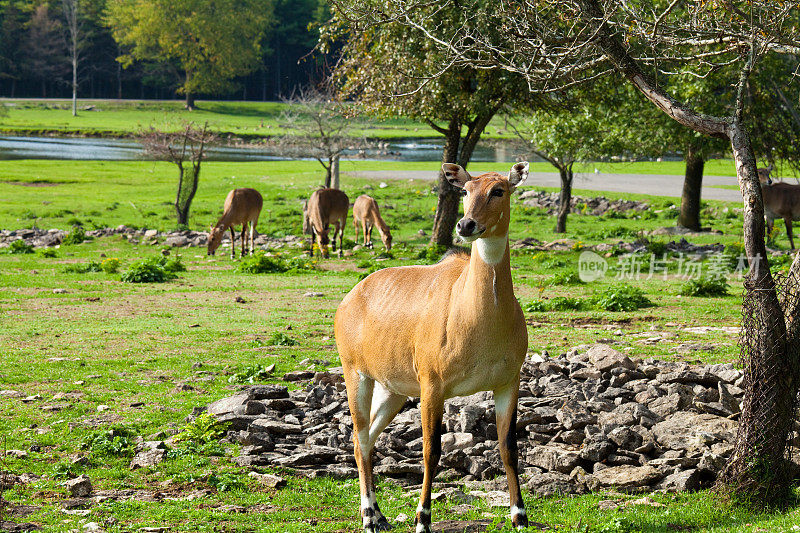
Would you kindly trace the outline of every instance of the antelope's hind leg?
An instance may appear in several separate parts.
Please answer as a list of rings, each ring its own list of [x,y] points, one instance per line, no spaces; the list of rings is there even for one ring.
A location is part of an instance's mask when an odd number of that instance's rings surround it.
[[[510,498],[510,513],[513,526],[518,529],[528,527],[528,521],[519,483],[518,470],[518,448],[516,434],[517,412],[517,404],[519,389],[519,375],[516,380],[506,388],[494,392],[498,440],[500,455],[506,471]]]

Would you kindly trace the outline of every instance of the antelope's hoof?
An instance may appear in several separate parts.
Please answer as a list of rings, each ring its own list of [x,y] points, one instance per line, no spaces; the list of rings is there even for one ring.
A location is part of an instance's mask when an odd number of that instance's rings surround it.
[[[389,531],[393,529],[393,527],[383,515],[381,515],[378,519],[377,526],[377,530],[380,531]]]

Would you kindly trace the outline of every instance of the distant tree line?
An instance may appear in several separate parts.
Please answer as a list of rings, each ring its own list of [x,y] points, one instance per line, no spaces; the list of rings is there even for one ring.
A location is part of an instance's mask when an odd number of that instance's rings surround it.
[[[314,84],[325,76],[324,56],[312,52],[319,36],[319,25],[330,18],[326,0],[0,0],[0,97],[70,97],[73,93],[73,71],[78,98],[114,98],[165,99],[185,97],[190,107],[195,97],[227,98],[241,100],[277,100],[291,95],[298,87]]]

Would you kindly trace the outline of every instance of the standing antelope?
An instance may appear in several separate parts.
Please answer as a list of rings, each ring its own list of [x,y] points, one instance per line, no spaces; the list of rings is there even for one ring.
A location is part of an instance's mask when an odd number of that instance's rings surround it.
[[[364,243],[364,247],[373,248],[371,235],[374,227],[377,227],[383,243],[387,251],[391,250],[392,241],[392,237],[388,226],[380,215],[377,202],[371,197],[367,195],[361,195],[356,200],[353,206],[353,217],[356,236],[356,242],[358,239],[358,222],[361,221]]]
[[[322,256],[326,258],[329,256],[327,246],[329,242],[328,231],[330,223],[334,225],[334,233],[332,243],[333,251],[336,251],[336,237],[339,236],[339,256],[342,257],[342,249],[343,235],[348,215],[349,205],[349,198],[342,190],[330,188],[324,188],[314,191],[304,208],[304,230],[310,230],[311,238],[311,252],[313,256],[313,246],[316,241]]]
[[[761,185],[767,232],[771,235],[775,219],[783,219],[785,224],[791,248],[794,249],[792,220],[800,220],[800,185],[794,185],[781,182],[773,182],[769,175],[773,167],[772,163],[768,168],[758,168],[758,175]]]
[[[231,236],[231,258],[235,258],[235,248],[234,244],[235,234],[234,226],[242,224],[241,240],[242,244],[242,258],[246,253],[246,231],[249,222],[249,254],[252,255],[254,251],[254,237],[255,229],[263,203],[262,195],[253,188],[238,188],[229,192],[224,202],[223,214],[216,224],[209,229],[207,255],[214,255],[221,242],[226,230],[230,228]]]
[[[494,172],[472,177],[459,165],[445,164],[443,170],[450,183],[465,190],[464,216],[457,224],[457,234],[466,242],[472,242],[471,254],[451,254],[436,265],[386,268],[367,276],[346,295],[335,314],[335,336],[343,367],[353,425],[354,452],[359,471],[363,529],[370,533],[389,527],[376,502],[371,453],[377,438],[402,407],[409,396],[420,397],[423,437],[424,478],[416,518],[416,533],[430,533],[431,515],[431,487],[441,452],[441,426],[445,399],[486,390],[494,391],[499,447],[509,486],[512,523],[518,529],[528,524],[519,484],[516,431],[516,418],[521,366],[527,350],[527,326],[513,290],[508,239],[511,193],[528,175],[528,163],[515,163],[507,177]]]

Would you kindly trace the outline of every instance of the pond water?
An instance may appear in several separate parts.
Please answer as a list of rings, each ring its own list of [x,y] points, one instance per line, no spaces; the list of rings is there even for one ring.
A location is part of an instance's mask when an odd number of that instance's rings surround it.
[[[129,139],[54,137],[0,136],[0,160],[25,159],[126,161],[147,159],[140,143]],[[437,161],[441,159],[443,140],[424,138],[402,138],[384,142],[380,149],[376,148],[366,150],[361,154],[345,152],[344,158],[375,160],[417,161]],[[282,155],[279,149],[262,147],[238,147],[216,146],[208,149],[208,160],[237,162],[298,159]],[[494,143],[483,143],[476,147],[472,161],[499,162],[513,160],[514,153],[510,146]]]

